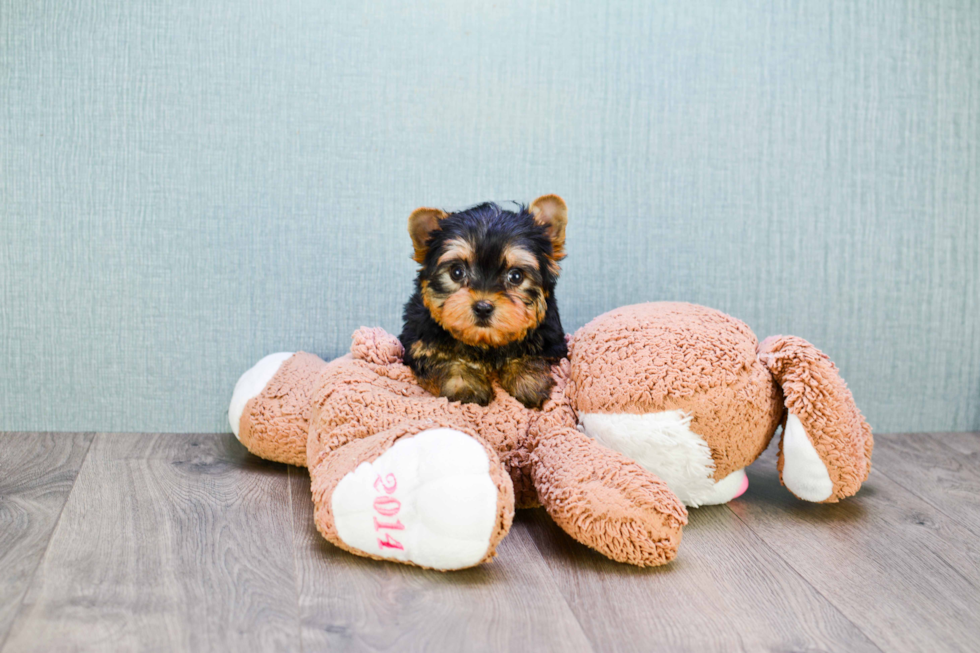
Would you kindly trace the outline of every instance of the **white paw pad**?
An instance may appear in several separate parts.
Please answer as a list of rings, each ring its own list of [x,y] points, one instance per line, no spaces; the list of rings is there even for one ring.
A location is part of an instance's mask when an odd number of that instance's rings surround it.
[[[793,414],[789,414],[784,430],[782,442],[784,460],[782,474],[782,479],[786,487],[798,497],[807,501],[820,502],[830,497],[833,490],[833,485],[826,467],[811,442],[799,418]]]
[[[236,384],[228,411],[229,421],[234,435],[238,438],[241,416],[248,401],[262,392],[265,387],[286,360],[293,356],[293,352],[282,352],[271,354],[263,358],[240,377]]]
[[[331,497],[333,516],[338,535],[345,544],[366,553],[438,569],[457,569],[475,565],[486,555],[497,518],[497,489],[489,474],[490,461],[482,445],[468,435],[451,429],[440,428],[425,431],[399,440],[375,461],[362,463],[339,482]]]

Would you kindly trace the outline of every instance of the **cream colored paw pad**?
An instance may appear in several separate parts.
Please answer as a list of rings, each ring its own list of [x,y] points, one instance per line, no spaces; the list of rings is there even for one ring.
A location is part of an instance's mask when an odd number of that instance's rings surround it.
[[[477,564],[486,556],[497,517],[497,488],[490,476],[490,461],[482,445],[463,432],[442,428],[429,430],[401,439],[372,463],[362,463],[339,482],[331,497],[333,517],[338,535],[345,544],[366,553],[438,569],[459,569]]]
[[[810,440],[799,418],[793,414],[789,414],[784,430],[782,444],[783,461],[782,480],[786,487],[798,497],[807,501],[820,502],[830,497],[833,490],[833,485],[826,467]]]

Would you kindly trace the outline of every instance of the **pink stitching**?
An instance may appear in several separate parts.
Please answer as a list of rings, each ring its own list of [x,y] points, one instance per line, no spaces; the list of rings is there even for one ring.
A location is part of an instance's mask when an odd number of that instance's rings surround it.
[[[386,478],[390,484],[390,487],[386,486],[380,474],[378,476],[374,483],[374,487],[377,491],[381,491],[378,486],[380,483],[384,491],[389,495],[393,493],[397,487],[397,482],[393,474],[388,474]]]
[[[373,505],[375,510],[381,515],[389,517],[395,516],[400,511],[400,501],[390,496],[383,496],[376,498]]]
[[[384,540],[378,537],[378,541],[380,548],[386,548],[384,547],[401,550],[404,550],[404,546],[392,537],[389,532]]]
[[[395,530],[404,530],[405,526],[398,519],[394,524],[379,522],[378,517],[374,517],[374,522],[376,531],[385,528]]]
[[[400,501],[390,495],[397,489],[397,481],[394,474],[389,474],[383,479],[379,473],[373,487],[379,492],[385,492],[374,500],[373,506],[376,512],[385,517],[395,517],[400,510],[401,505]],[[383,539],[379,536],[378,541],[379,548],[383,549],[387,548],[400,550],[404,550],[404,546],[399,542],[388,532]],[[381,522],[375,515],[374,520],[375,531],[379,531],[383,528],[393,530],[405,530],[404,524],[398,518],[393,522]]]

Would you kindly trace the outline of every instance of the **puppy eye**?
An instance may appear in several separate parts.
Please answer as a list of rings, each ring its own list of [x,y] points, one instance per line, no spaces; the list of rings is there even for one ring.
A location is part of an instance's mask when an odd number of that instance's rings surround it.
[[[519,285],[524,279],[524,274],[521,270],[517,269],[513,269],[508,272],[507,279],[508,282],[513,285]]]
[[[458,282],[462,281],[465,275],[465,271],[462,265],[457,263],[452,266],[450,270],[450,276],[453,281],[458,283]]]

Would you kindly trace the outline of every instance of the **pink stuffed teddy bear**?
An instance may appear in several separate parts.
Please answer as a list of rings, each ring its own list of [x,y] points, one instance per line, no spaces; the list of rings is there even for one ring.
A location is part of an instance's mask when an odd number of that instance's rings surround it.
[[[766,449],[779,424],[784,425],[778,463],[783,484],[801,500],[833,503],[856,492],[869,473],[873,437],[832,361],[802,338],[776,336],[759,343],[745,324],[716,310],[684,303],[650,303],[620,308],[597,318],[569,337],[569,358],[552,368],[556,386],[540,411],[527,409],[497,386],[489,406],[451,402],[423,391],[402,361],[399,340],[378,328],[355,331],[350,354],[328,363],[306,352],[274,354],[262,360],[239,379],[228,411],[233,431],[250,451],[267,459],[309,467],[317,528],[328,541],[355,554],[443,570],[467,568],[489,560],[511,524],[514,508],[542,506],[570,536],[615,560],[642,566],[661,565],[675,557],[687,516],[685,507],[725,503],[745,492],[748,482],[744,469]]]

